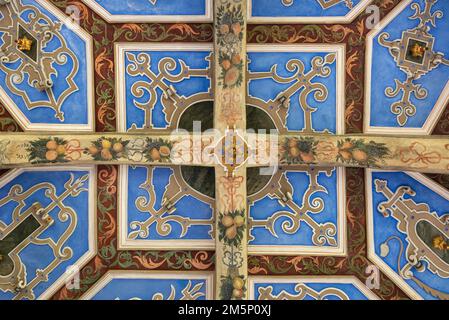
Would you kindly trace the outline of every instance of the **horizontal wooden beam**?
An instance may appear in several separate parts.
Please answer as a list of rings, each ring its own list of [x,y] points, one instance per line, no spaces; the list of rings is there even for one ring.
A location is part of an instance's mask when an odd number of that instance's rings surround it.
[[[322,166],[338,166],[376,168],[404,171],[411,171],[449,174],[449,137],[443,136],[406,136],[402,137],[382,135],[297,135],[285,135],[279,138],[279,163],[292,165],[315,164]]]
[[[243,132],[229,130],[224,134],[198,134],[180,133],[168,135],[150,134],[104,134],[52,135],[17,133],[0,135],[0,168],[88,164],[176,165],[209,166],[244,166],[255,167],[288,165],[292,167],[317,166],[336,166],[380,168],[394,170],[449,174],[449,138],[442,136],[412,136],[402,137],[381,135],[327,135],[321,134],[313,135],[297,134],[279,135],[247,134]],[[224,158],[229,148],[233,150],[230,158]]]

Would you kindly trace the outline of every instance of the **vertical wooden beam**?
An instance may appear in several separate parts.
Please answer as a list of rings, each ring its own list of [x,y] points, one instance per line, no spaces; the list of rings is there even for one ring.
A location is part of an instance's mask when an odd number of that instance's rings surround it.
[[[221,159],[221,165],[216,166],[216,299],[247,299],[247,225],[246,194],[246,167],[237,167],[242,161],[242,150],[238,134],[243,132],[246,128],[245,96],[246,84],[245,78],[246,62],[246,14],[247,0],[216,0],[214,7],[215,37],[215,90],[214,127],[228,139],[222,145],[227,156]]]

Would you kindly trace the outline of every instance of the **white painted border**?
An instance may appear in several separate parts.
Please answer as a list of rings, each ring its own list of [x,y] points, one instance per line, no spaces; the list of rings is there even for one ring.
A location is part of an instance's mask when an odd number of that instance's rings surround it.
[[[365,171],[365,184],[367,216],[367,236],[368,258],[372,261],[407,294],[413,299],[420,300],[424,299],[401,277],[378,256],[375,251],[374,236],[374,217],[372,187],[372,172],[399,172],[404,173],[416,180],[418,182],[427,187],[449,201],[449,191],[427,177],[420,173],[402,171],[367,169]]]
[[[88,242],[89,250],[80,257],[73,265],[80,269],[96,255],[97,251],[97,242],[96,195],[97,191],[96,186],[96,166],[63,166],[53,168],[43,167],[12,169],[0,178],[0,188],[1,188],[23,173],[41,171],[41,172],[68,171],[89,171],[89,189],[88,228]],[[39,300],[45,300],[51,298],[71,276],[70,274],[63,273],[50,287],[37,298]]]
[[[81,0],[105,20],[110,23],[150,23],[169,22],[173,23],[182,22],[213,22],[213,0],[206,0],[206,10],[205,15],[124,15],[112,14],[94,0]]]
[[[206,300],[213,300],[214,285],[213,281],[214,277],[214,272],[188,271],[184,272],[176,271],[155,271],[141,270],[137,271],[121,270],[110,270],[101,278],[88,290],[81,296],[80,300],[90,300],[108,284],[115,279],[168,279],[191,280],[206,280]]]
[[[336,100],[337,104],[336,109],[336,134],[345,134],[345,121],[344,117],[345,111],[345,83],[346,73],[345,69],[346,57],[346,44],[288,44],[284,45],[272,44],[247,44],[247,53],[256,52],[271,52],[300,53],[320,53],[324,52],[331,53],[336,53]]]
[[[86,71],[87,81],[86,85],[87,95],[87,111],[88,121],[86,125],[74,124],[63,124],[35,123],[31,123],[25,115],[16,105],[12,99],[8,95],[0,85],[0,100],[25,132],[34,131],[48,131],[65,132],[69,131],[80,132],[94,132],[95,130],[94,116],[95,112],[94,93],[93,60],[93,40],[90,34],[73,22],[64,14],[50,2],[45,0],[36,0],[38,4],[43,7],[68,27],[76,34],[84,40],[86,45]],[[76,112],[75,110],[69,110],[65,112]]]
[[[213,43],[181,43],[177,42],[169,43],[149,43],[129,42],[127,43],[115,43],[114,49],[115,53],[115,68],[116,104],[117,132],[123,133],[127,132],[126,123],[126,80],[125,82],[126,76],[125,55],[127,51],[169,51],[173,52],[182,51],[188,51],[211,52],[213,51]]]
[[[322,275],[318,276],[248,276],[248,285],[249,299],[254,301],[255,297],[254,286],[258,283],[303,283],[307,285],[309,283],[319,283],[342,284],[352,284],[365,295],[368,299],[373,300],[379,300],[379,297],[366,287],[359,279],[354,276],[333,276]]]
[[[188,249],[195,250],[215,250],[215,239],[205,240],[193,240],[187,239],[165,240],[147,240],[141,239],[133,240],[128,238],[128,229],[129,225],[128,220],[128,208],[127,204],[128,200],[128,170],[129,166],[125,165],[121,165],[119,169],[119,179],[118,194],[120,195],[117,200],[118,214],[118,250],[184,250]]]
[[[409,135],[430,135],[437,123],[449,100],[449,80],[440,95],[436,103],[425,122],[421,128],[395,127],[387,127],[371,126],[370,122],[371,118],[371,76],[372,70],[373,46],[374,38],[404,10],[414,0],[404,0],[394,8],[376,27],[376,28],[369,32],[366,38],[365,78],[365,98],[364,121],[364,133],[369,134],[386,134]],[[395,117],[395,115],[391,112],[391,116]]]
[[[252,0],[248,1],[247,11],[248,23],[251,24],[276,23],[283,24],[293,23],[304,24],[309,24],[313,23],[322,24],[345,23],[350,23],[360,14],[361,14],[372,1],[373,0],[361,0],[359,4],[358,4],[344,16],[316,16],[308,17],[304,16],[274,17],[268,17],[252,16]],[[274,1],[282,1],[280,0],[271,0]],[[299,1],[301,0],[294,0]]]
[[[336,247],[326,246],[321,247],[317,246],[293,245],[248,245],[248,251],[250,255],[292,255],[296,256],[300,255],[333,256],[347,256],[347,236],[346,227],[347,223],[346,218],[346,194],[345,190],[346,186],[345,170],[342,166],[336,169],[337,179],[337,231],[338,237],[337,241],[338,245]]]

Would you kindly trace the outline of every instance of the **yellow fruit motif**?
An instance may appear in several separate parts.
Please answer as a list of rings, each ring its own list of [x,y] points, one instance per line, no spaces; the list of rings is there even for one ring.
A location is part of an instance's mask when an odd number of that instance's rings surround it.
[[[308,152],[308,153],[301,152],[300,154],[301,158],[303,161],[303,162],[307,163],[311,163],[315,160],[314,156],[312,152]]]
[[[58,153],[54,150],[50,150],[46,152],[45,156],[48,161],[53,161],[57,159],[58,155]]]
[[[290,148],[295,147],[297,147],[299,141],[298,140],[293,138],[294,139],[290,139],[288,142],[288,145]]]
[[[89,153],[92,155],[96,155],[99,151],[97,147],[95,146],[90,146],[88,149]]]
[[[242,278],[240,277],[235,277],[233,280],[233,285],[234,289],[241,290],[244,286],[244,282]]]
[[[349,149],[353,147],[353,144],[351,142],[347,141],[343,143],[340,149]]]
[[[300,155],[300,151],[298,147],[291,147],[289,150],[289,152],[290,156],[295,158],[299,156]]]
[[[161,146],[159,150],[161,156],[166,157],[170,156],[171,151],[169,147],[167,146]]]
[[[232,58],[232,63],[235,64],[235,65],[240,63],[241,61],[241,56],[239,54],[235,54]]]
[[[240,74],[238,69],[235,67],[231,67],[226,73],[224,79],[224,81],[225,85],[230,86],[232,86],[236,84],[238,80]]]
[[[56,150],[56,149],[58,146],[59,145],[55,142],[57,141],[51,140],[47,142],[46,147],[49,150]]]
[[[234,224],[234,220],[231,216],[227,215],[223,216],[222,220],[222,224],[227,228],[233,225]]]
[[[159,161],[161,157],[160,154],[160,152],[156,149],[158,148],[152,148],[150,152],[150,156],[153,161]]]
[[[241,31],[242,30],[241,27],[240,23],[233,23],[231,27],[235,35],[238,35]]]
[[[238,289],[234,289],[233,292],[233,297],[238,298],[242,298],[243,296],[243,291]]]
[[[368,157],[367,153],[359,149],[357,149],[352,152],[352,154],[353,158],[358,162],[366,162],[368,158]]]
[[[110,149],[112,147],[112,143],[108,140],[104,139],[105,140],[102,140],[101,144],[103,149]]]
[[[112,160],[113,157],[110,151],[108,150],[110,149],[103,149],[101,152],[101,157],[105,160]]]
[[[223,63],[221,63],[224,70],[228,70],[231,66],[231,62],[227,59],[226,59],[221,62]]]
[[[351,160],[352,156],[352,155],[349,151],[341,150],[340,149],[339,153],[343,160],[347,161]]]
[[[223,25],[221,25],[220,28],[220,33],[225,34],[229,33],[229,26],[225,24]]]
[[[64,155],[66,151],[66,149],[64,145],[60,145],[56,148],[56,152],[59,154],[57,155]]]
[[[234,216],[234,221],[236,226],[239,227],[243,226],[243,225],[245,221],[243,217],[239,215],[235,217]]]
[[[227,228],[225,234],[227,238],[231,240],[234,239],[237,235],[237,230],[235,226],[230,226],[232,227]]]
[[[123,147],[122,143],[116,142],[118,143],[114,143],[113,148],[113,150],[117,153],[122,152],[124,147]]]

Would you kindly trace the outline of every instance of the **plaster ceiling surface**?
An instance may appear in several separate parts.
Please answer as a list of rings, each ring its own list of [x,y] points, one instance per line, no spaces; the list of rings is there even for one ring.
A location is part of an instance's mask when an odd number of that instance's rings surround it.
[[[0,0],[0,158],[8,157],[6,133],[46,134],[31,144],[32,167],[0,170],[0,299],[168,300],[239,299],[348,300],[449,299],[449,177],[443,173],[395,171],[373,165],[369,157],[382,157],[379,145],[375,151],[362,139],[365,134],[424,137],[449,134],[448,82],[449,74],[448,46],[449,2],[441,0],[246,0],[242,11],[232,11],[224,4],[223,15],[215,14],[212,0]],[[202,132],[213,127],[218,117],[214,106],[224,93],[220,88],[241,86],[246,107],[246,129],[275,129],[279,135],[328,135],[361,134],[339,144],[338,160],[352,167],[315,163],[316,145],[306,137],[286,143],[281,151],[288,160],[273,171],[245,168],[246,195],[242,200],[243,208],[223,216],[218,202],[227,201],[219,186],[238,191],[237,182],[206,166],[186,167],[168,161],[173,144],[160,137],[177,129],[191,130],[192,121],[201,121]],[[418,139],[402,162],[428,165],[447,158],[447,154],[434,153]],[[236,260],[216,259],[217,247],[230,239],[245,239],[244,249]],[[236,46],[243,40],[246,58],[233,51],[227,56],[215,57],[221,38],[214,38],[215,32]],[[230,263],[246,265],[246,275],[232,275],[230,283],[217,280],[217,270]],[[81,146],[76,136],[81,132],[100,135],[87,149]],[[127,140],[105,137],[108,133],[137,134],[142,138]],[[71,164],[88,153],[95,161],[81,165]],[[51,137],[67,131],[72,137],[63,140]],[[379,23],[369,28],[373,13],[378,15]],[[128,160],[117,165],[111,162],[123,156]],[[242,24],[232,21],[240,12]],[[228,121],[234,116],[231,109],[226,115]],[[145,159],[156,163],[144,165]]]

